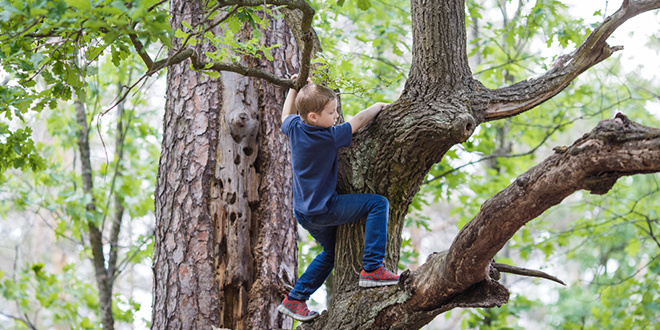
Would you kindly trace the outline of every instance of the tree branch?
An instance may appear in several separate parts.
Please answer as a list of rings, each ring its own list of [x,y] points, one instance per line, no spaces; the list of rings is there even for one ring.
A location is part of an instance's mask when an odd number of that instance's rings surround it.
[[[111,288],[114,283],[118,253],[118,241],[120,230],[121,232],[122,219],[124,212],[124,203],[119,193],[115,193],[115,212],[113,218],[109,243],[110,245],[110,249],[108,257],[108,262],[107,273],[109,278],[108,283]],[[123,156],[125,138],[129,125],[130,127],[130,119],[125,131],[123,126],[124,102],[123,102],[118,105],[118,111],[117,115],[118,119],[117,124],[116,148],[117,157],[116,164],[111,186],[111,194],[115,190],[114,186],[117,177],[121,177],[122,175],[120,168]],[[119,84],[118,88],[121,93],[121,84]],[[128,78],[130,81],[130,73]]]
[[[484,203],[480,211],[472,221],[461,230],[452,245],[440,280],[444,283],[461,283],[454,290],[462,291],[466,287],[486,278],[485,270],[494,256],[519,228],[574,192],[583,189],[588,190],[595,194],[604,194],[611,188],[619,177],[636,174],[656,172],[660,171],[660,130],[643,126],[630,121],[623,114],[618,114],[614,119],[601,121],[593,131],[581,138],[563,152],[554,154],[516,179],[514,183]]]
[[[492,258],[521,227],[577,190],[585,189],[597,194],[605,194],[619,177],[644,173],[660,172],[660,129],[646,127],[632,122],[621,113],[613,119],[601,121],[592,131],[576,141],[573,145],[551,156],[519,177],[508,187],[485,202],[476,217],[460,231],[448,252],[432,254],[424,265],[414,272],[407,271],[402,274],[398,287],[386,291],[357,293],[353,291],[344,293],[351,296],[351,301],[360,301],[361,297],[388,294],[380,303],[384,304],[373,319],[375,329],[379,323],[391,329],[406,329],[425,324],[431,321],[435,315],[456,307],[494,307],[507,302],[508,292],[490,276],[492,269],[501,267],[492,264]],[[538,276],[545,274],[524,272],[528,275]]]
[[[145,50],[143,44],[137,39],[137,35],[133,33],[132,32],[129,36],[131,41],[139,56],[140,56],[147,67],[148,71],[152,68],[153,64],[152,60]]]
[[[193,68],[200,70],[227,71],[238,73],[245,76],[261,78],[273,84],[287,88],[295,88],[295,82],[301,80],[299,78],[295,80],[280,78],[266,71],[254,68],[250,68],[237,63],[212,63],[199,61],[197,54],[193,54],[191,60],[192,58]],[[207,68],[208,64],[211,66]]]
[[[37,328],[28,320],[18,317],[8,314],[1,312],[0,311],[0,315],[19,321],[25,324],[28,328],[33,330],[37,330]]]
[[[540,77],[523,81],[510,86],[494,90],[483,89],[473,102],[474,108],[484,112],[484,121],[497,120],[517,115],[534,107],[553,97],[569,85],[575,78],[588,69],[611,56],[614,51],[622,50],[621,46],[610,47],[606,42],[607,38],[622,24],[629,19],[640,14],[651,10],[660,8],[660,0],[642,0],[636,1],[626,0],[616,12],[604,20],[584,41],[576,50],[569,54],[561,56],[554,64],[552,68]]]
[[[542,278],[550,280],[556,282],[565,286],[565,283],[556,277],[541,271],[528,269],[509,265],[497,263],[493,263],[492,266],[500,272],[509,273],[518,275]]]
[[[252,77],[261,78],[271,83],[282,87],[299,89],[306,84],[307,78],[309,75],[312,54],[314,49],[320,50],[318,39],[312,27],[312,23],[315,10],[306,2],[302,0],[232,0],[228,1],[222,1],[217,4],[214,9],[235,5],[234,12],[238,7],[251,6],[260,6],[268,4],[279,6],[286,6],[288,9],[283,9],[288,23],[295,22],[300,25],[295,27],[290,25],[291,31],[299,31],[302,33],[300,37],[295,37],[301,50],[301,67],[298,75],[299,79],[294,80],[279,78],[268,72],[259,69],[249,68],[236,63],[217,63],[201,61],[198,54],[191,54],[193,62],[193,67],[199,70],[205,69],[217,71],[229,71]],[[302,11],[302,17],[291,13],[296,9]],[[154,70],[158,70],[155,66],[161,61],[154,63]],[[296,17],[300,20],[292,20],[291,17]],[[212,25],[217,25],[223,20]],[[205,67],[211,64],[209,68]]]

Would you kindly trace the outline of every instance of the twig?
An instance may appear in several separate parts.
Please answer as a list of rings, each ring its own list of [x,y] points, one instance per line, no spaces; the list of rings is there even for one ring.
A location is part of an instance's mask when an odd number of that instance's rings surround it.
[[[524,268],[503,264],[497,263],[492,263],[493,267],[497,269],[497,270],[501,272],[514,274],[524,276],[542,278],[550,280],[558,283],[565,286],[566,285],[564,282],[557,278],[544,272],[537,270],[532,270]]]

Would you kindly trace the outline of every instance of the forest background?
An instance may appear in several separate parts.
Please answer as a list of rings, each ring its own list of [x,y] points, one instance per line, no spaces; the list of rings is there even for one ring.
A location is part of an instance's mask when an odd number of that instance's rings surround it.
[[[1,74],[4,117],[0,121],[0,175],[0,293],[0,329],[97,329],[103,318],[95,276],[89,219],[101,229],[105,267],[112,275],[112,311],[117,329],[141,329],[150,325],[154,215],[154,193],[161,142],[165,84],[163,71],[141,80],[145,64],[131,49],[112,49],[84,58],[84,71],[71,71],[71,84],[86,84],[86,95],[69,95],[70,100],[37,102],[20,96],[20,83],[26,78],[6,66]],[[607,195],[598,196],[579,191],[520,230],[496,258],[497,262],[546,271],[566,281],[566,287],[548,281],[505,275],[502,281],[513,291],[510,302],[500,308],[455,310],[441,316],[424,329],[527,329],[531,328],[648,329],[660,323],[658,275],[660,271],[659,176],[651,174],[621,179]],[[517,117],[485,124],[466,142],[451,149],[441,163],[436,164],[412,204],[405,230],[399,270],[418,267],[429,253],[447,249],[460,228],[477,213],[484,201],[511,183],[519,175],[553,152],[555,146],[569,145],[601,120],[622,112],[634,121],[660,128],[660,86],[657,59],[660,48],[658,12],[650,12],[625,23],[608,41],[613,45],[621,45],[625,48],[580,76],[558,96]],[[504,86],[541,73],[561,55],[571,52],[598,23],[620,6],[610,1],[474,1],[467,1],[467,12],[470,64],[475,76],[489,88]],[[323,54],[317,61],[326,69],[311,79],[327,79],[341,91],[342,109],[347,117],[375,102],[390,101],[400,94],[410,66],[410,10],[407,1],[312,1],[317,13],[313,24],[322,42]],[[304,230],[299,230],[299,271],[303,270],[320,249]],[[85,182],[81,135],[86,126],[93,183]],[[10,24],[11,10],[25,10],[13,2],[1,1],[0,22]],[[332,291],[331,284],[312,297],[314,309],[323,309]],[[11,44],[10,33],[0,35],[4,53]],[[146,47],[154,59],[161,48],[155,43]],[[69,6],[84,6],[85,1],[66,1]],[[33,58],[24,65],[36,65],[44,59]],[[33,83],[42,84],[50,78],[39,77]],[[172,37],[187,38],[176,31],[170,31]],[[127,94],[125,86],[137,85]]]

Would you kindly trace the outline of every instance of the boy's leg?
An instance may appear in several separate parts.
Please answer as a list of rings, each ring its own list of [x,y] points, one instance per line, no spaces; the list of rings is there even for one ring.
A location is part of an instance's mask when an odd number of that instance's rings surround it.
[[[297,214],[299,223],[322,245],[323,251],[318,255],[314,259],[297,281],[293,289],[288,295],[289,299],[302,300],[307,300],[324,282],[330,274],[334,267],[335,253],[336,226],[324,226],[321,217],[308,216]]]
[[[385,197],[374,194],[348,194],[346,195],[338,195],[331,203],[329,213],[336,213],[335,225],[350,223],[366,217],[365,236],[365,244],[363,262],[363,267],[368,273],[381,267],[385,255],[386,247],[388,218],[389,214],[389,203]]]
[[[320,315],[316,312],[309,311],[305,301],[322,285],[329,275],[334,267],[336,226],[323,226],[325,215],[317,216],[306,216],[296,212],[296,217],[299,223],[322,245],[323,251],[316,257],[297,281],[293,289],[278,307],[278,311],[300,321],[309,321],[314,319]]]

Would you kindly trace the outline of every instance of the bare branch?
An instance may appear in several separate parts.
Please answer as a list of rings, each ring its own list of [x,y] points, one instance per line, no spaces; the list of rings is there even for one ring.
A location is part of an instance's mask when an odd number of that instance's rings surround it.
[[[565,286],[565,283],[556,277],[541,271],[528,269],[509,265],[497,263],[493,263],[492,266],[500,272],[508,273],[525,276],[542,278],[550,280],[556,282]]]
[[[18,317],[8,314],[1,312],[0,311],[0,315],[7,317],[23,323],[30,329],[37,330],[37,328],[28,320]]]
[[[528,110],[544,102],[560,92],[570,84],[575,78],[588,69],[611,56],[614,51],[622,50],[621,46],[610,47],[606,42],[607,38],[622,24],[629,19],[642,13],[660,8],[660,0],[641,0],[639,1],[624,1],[618,11],[604,20],[585,40],[576,50],[569,54],[560,57],[549,71],[537,78],[523,81],[504,88],[493,90],[482,89],[481,94],[473,103],[475,108],[484,111],[484,121],[488,121],[511,117]]]
[[[185,60],[193,55],[194,51],[186,48],[181,50],[171,57],[153,63],[153,65],[145,75],[150,76],[162,69],[169,66],[178,64]]]

